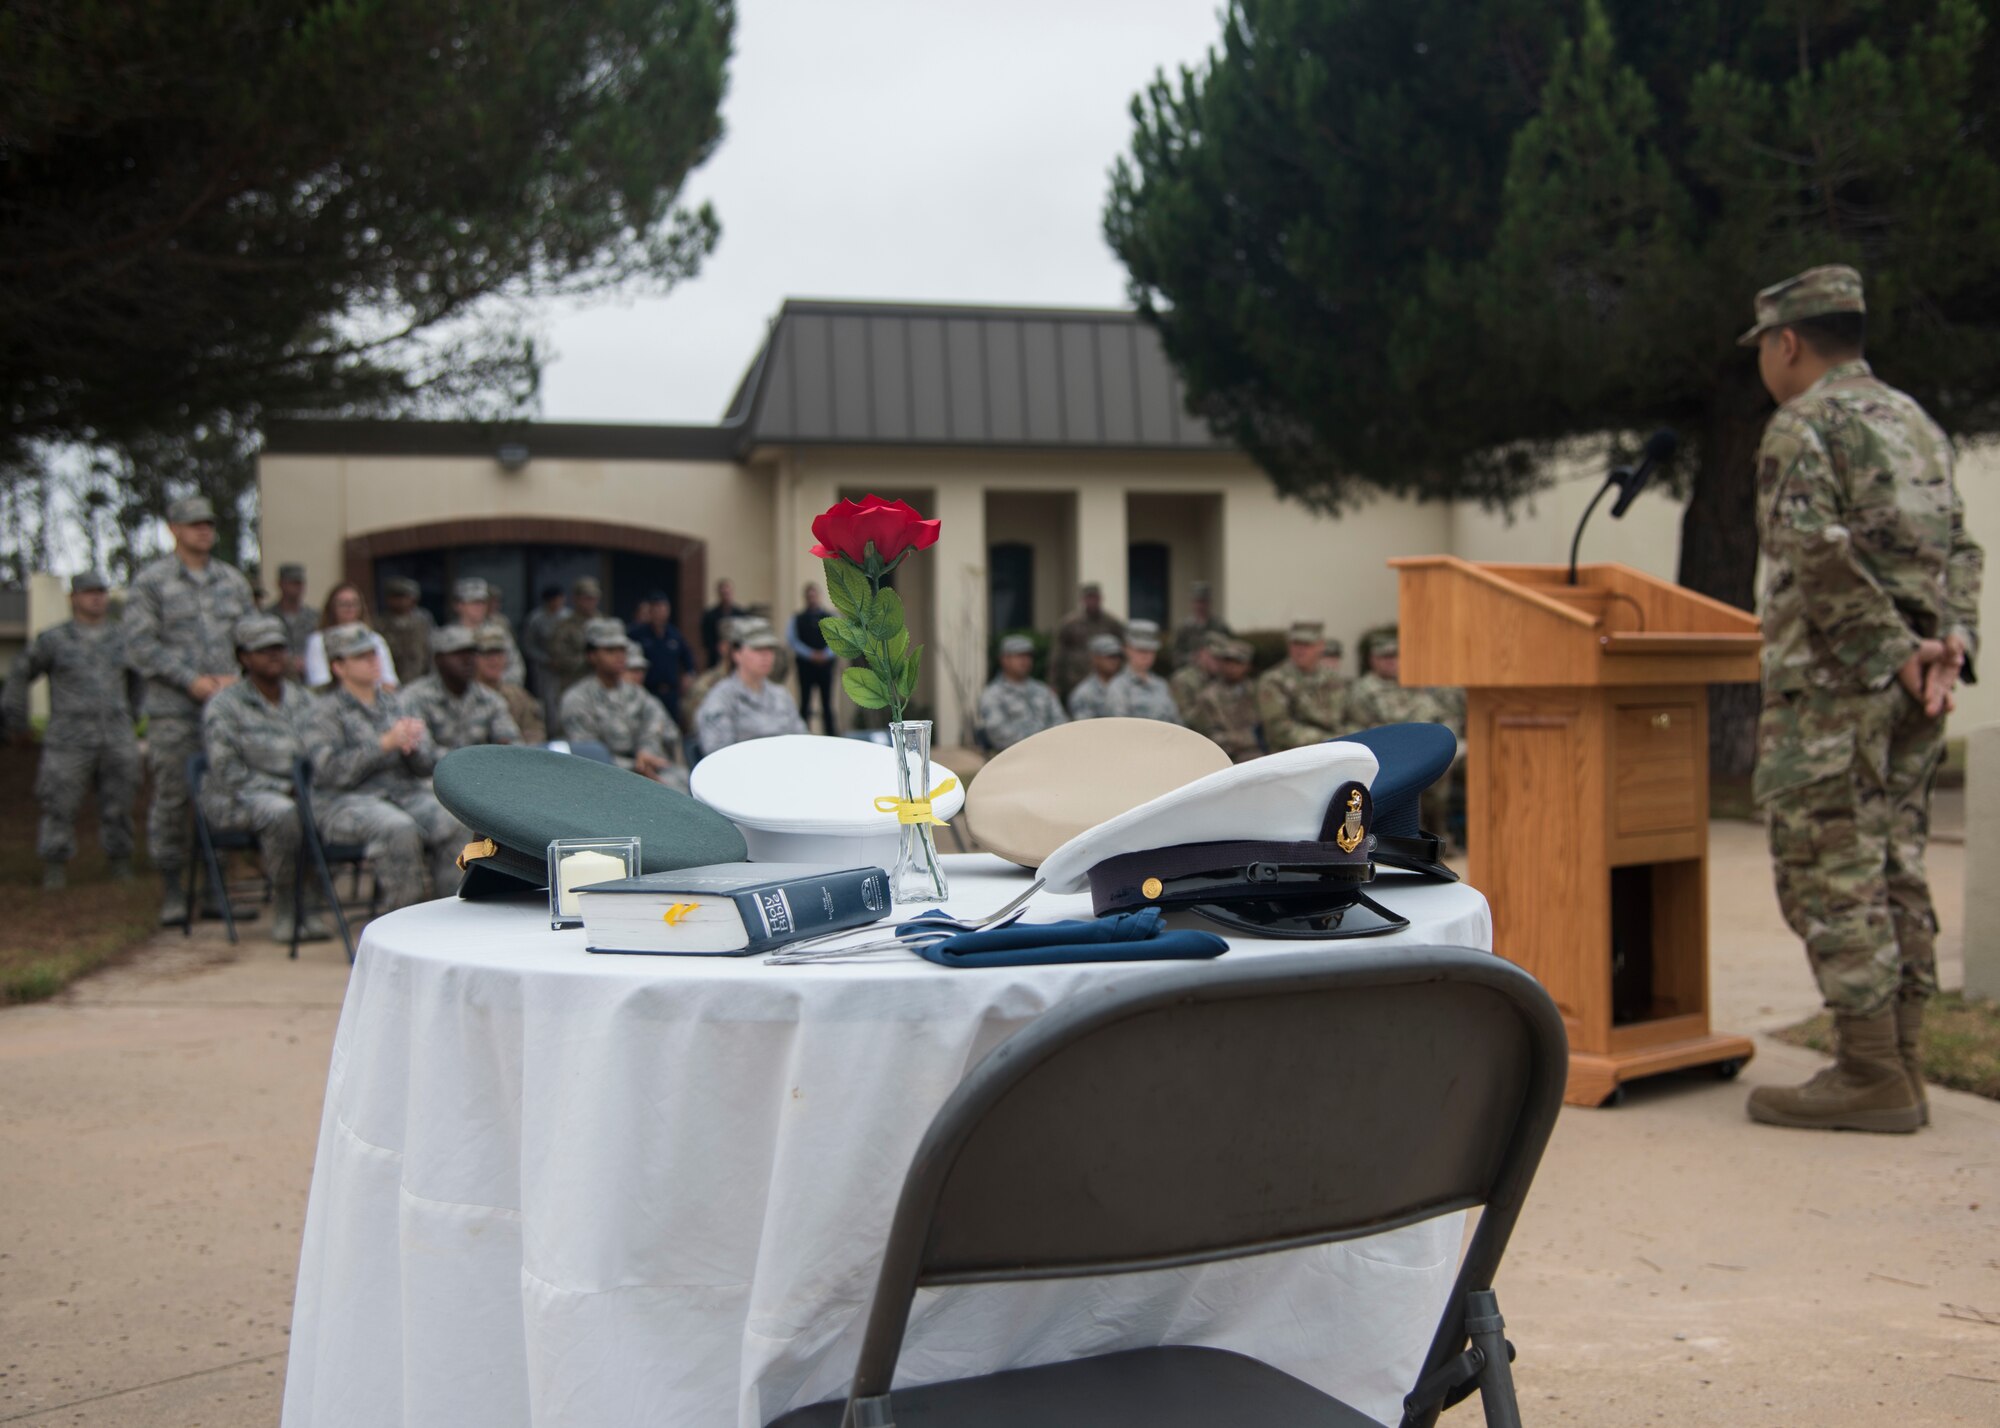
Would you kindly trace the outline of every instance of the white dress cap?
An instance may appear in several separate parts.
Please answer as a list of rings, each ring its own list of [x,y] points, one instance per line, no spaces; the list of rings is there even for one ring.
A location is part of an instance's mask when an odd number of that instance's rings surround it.
[[[1111,857],[1182,845],[1238,840],[1280,842],[1318,840],[1334,793],[1351,780],[1372,788],[1379,767],[1374,754],[1364,746],[1344,741],[1305,746],[1239,763],[1164,794],[1081,833],[1054,851],[1038,870],[1050,893],[1074,893],[1087,887],[1089,869]]]
[[[702,758],[690,774],[691,795],[733,821],[743,833],[753,861],[847,861],[849,866],[895,860],[899,828],[895,814],[876,811],[875,799],[897,796],[896,755],[891,747],[861,740],[815,735],[779,735],[732,744]],[[930,787],[951,778],[954,786],[935,801],[933,813],[950,820],[964,805],[964,789],[952,771],[933,760],[930,765]]]

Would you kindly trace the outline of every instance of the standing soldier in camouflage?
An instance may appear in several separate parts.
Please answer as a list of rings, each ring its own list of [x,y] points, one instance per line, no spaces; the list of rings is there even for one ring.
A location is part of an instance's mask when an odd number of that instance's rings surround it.
[[[483,632],[496,632],[507,640],[508,652],[507,679],[516,683],[526,682],[526,666],[515,643],[511,627],[499,610],[497,589],[481,578],[473,577],[459,580],[454,589],[453,622],[469,630],[476,636]]]
[[[1149,719],[1176,724],[1184,723],[1165,679],[1153,672],[1160,647],[1158,626],[1152,621],[1135,619],[1129,623],[1123,649],[1125,666],[1111,681],[1108,712],[1111,716]]]
[[[570,588],[568,608],[554,624],[548,635],[548,687],[542,691],[546,720],[552,737],[567,737],[561,722],[561,698],[571,685],[581,680],[590,672],[586,631],[590,621],[598,617],[601,589],[595,578],[583,577],[574,581]]]
[[[1747,1109],[1758,1122],[1807,1128],[1913,1132],[1927,1117],[1918,1046],[1924,1004],[1936,991],[1933,911],[1924,865],[1930,798],[1954,686],[1975,652],[1982,551],[1965,532],[1949,440],[1913,399],[1875,378],[1863,357],[1865,308],[1860,274],[1835,265],[1810,270],[1757,295],[1756,324],[1741,341],[1757,348],[1760,376],[1778,405],[1759,448],[1757,512],[1765,575],[1758,606],[1765,637],[1755,794],[1766,810],[1780,908],[1803,941],[1836,1030],[1836,1063],[1801,1086],[1754,1090]]]
[[[276,603],[266,612],[278,618],[286,632],[290,661],[289,677],[301,681],[304,676],[304,655],[310,636],[319,628],[320,620],[319,612],[304,602],[306,579],[305,567],[297,562],[280,564],[278,575],[279,594]]]
[[[702,701],[697,718],[698,740],[703,757],[744,740],[788,734],[804,734],[809,732],[789,692],[770,678],[781,642],[767,622],[759,620],[746,629],[740,620],[730,657],[734,671],[714,685]]]
[[[187,912],[182,877],[190,849],[188,759],[201,749],[200,714],[209,699],[236,681],[235,622],[255,610],[250,584],[236,568],[211,557],[216,538],[214,509],[205,496],[174,501],[167,514],[175,549],[144,567],[131,584],[123,622],[128,664],[146,679],[147,759],[153,785],[148,824],[149,851],[163,882],[162,924],[184,922]]]
[[[1071,718],[1077,720],[1106,717],[1112,713],[1112,683],[1123,668],[1124,648],[1120,635],[1100,634],[1091,638],[1087,647],[1092,671],[1071,688],[1067,700]]]
[[[137,676],[128,668],[125,631],[107,619],[108,581],[100,572],[88,572],[71,579],[71,621],[43,631],[15,662],[0,700],[5,725],[24,743],[29,739],[28,692],[34,680],[46,675],[50,682],[50,716],[43,740],[34,793],[41,808],[37,845],[44,867],[42,889],[53,892],[66,886],[66,868],[75,851],[75,819],[87,793],[96,789],[100,840],[115,881],[130,881],[133,840],[132,808],[140,782],[140,759],[134,728],[141,691]]]
[[[585,636],[591,675],[573,684],[563,695],[564,736],[571,740],[594,740],[604,745],[620,767],[685,788],[685,770],[679,766],[680,738],[662,703],[642,686],[627,681],[630,642],[620,621],[603,617],[590,623]]]
[[[316,699],[286,675],[290,659],[289,639],[283,621],[273,613],[248,616],[237,623],[234,638],[244,678],[213,697],[203,709],[202,728],[208,768],[201,795],[202,812],[212,829],[255,833],[264,874],[272,887],[273,919],[267,935],[275,942],[289,944],[300,912],[295,899],[295,872],[302,834],[294,798],[293,767],[306,752]],[[300,941],[323,940],[330,934],[309,915],[298,929]]]
[[[1288,632],[1288,658],[1260,676],[1255,687],[1265,742],[1272,753],[1323,742],[1341,732],[1341,704],[1345,682],[1337,668],[1341,648],[1326,641],[1323,623],[1316,621],[1293,621]]]
[[[1253,652],[1251,646],[1241,639],[1224,638],[1215,645],[1216,677],[1198,692],[1188,726],[1210,738],[1238,764],[1265,753],[1259,731],[1256,689],[1248,678]]]
[[[528,669],[527,688],[539,698],[546,689],[551,679],[548,666],[550,636],[565,610],[563,588],[557,584],[546,584],[541,588],[539,604],[526,618],[522,627],[519,649]],[[540,718],[546,726],[546,712]]]
[[[1091,642],[1099,636],[1110,636],[1115,643],[1122,642],[1125,631],[1124,623],[1103,609],[1101,585],[1093,581],[1080,586],[1080,609],[1069,616],[1058,626],[1049,666],[1049,682],[1056,691],[1070,691],[1092,672]]]
[[[463,625],[455,624],[440,628],[433,637],[434,672],[403,687],[402,698],[409,711],[424,720],[434,743],[442,753],[472,745],[520,743],[521,735],[501,696],[475,680],[476,639],[486,639],[498,646],[504,634],[489,627],[476,634]]]
[[[1000,670],[983,690],[978,703],[979,721],[994,752],[1003,750],[1038,732],[1068,722],[1068,717],[1052,689],[1031,677],[1034,652],[1033,638],[1023,634],[1004,636],[1000,646]]]
[[[1221,642],[1232,637],[1221,634],[1211,634],[1204,642],[1194,648],[1186,663],[1177,668],[1169,680],[1169,689],[1184,722],[1189,722],[1196,699],[1203,688],[1216,677],[1216,652]]]
[[[404,577],[391,577],[383,583],[384,609],[377,614],[374,624],[390,651],[396,683],[407,685],[428,673],[431,641],[437,627],[429,611],[417,604],[422,589],[415,580]]]
[[[326,841],[363,843],[377,875],[386,911],[422,900],[425,862],[430,864],[436,897],[454,893],[461,877],[455,860],[469,836],[431,792],[430,776],[440,755],[423,720],[409,712],[397,692],[380,686],[379,658],[367,627],[346,624],[325,633],[326,652],[334,674],[334,688],[317,703],[309,742],[318,830]]]
[[[1188,667],[1216,636],[1233,636],[1231,627],[1213,614],[1210,585],[1206,582],[1194,582],[1190,592],[1190,617],[1175,629],[1172,654],[1176,670]]]
[[[523,741],[530,744],[540,744],[546,741],[547,733],[540,701],[520,685],[507,683],[504,678],[507,648],[505,641],[495,633],[483,632],[475,638],[475,673],[480,683],[501,698]]]

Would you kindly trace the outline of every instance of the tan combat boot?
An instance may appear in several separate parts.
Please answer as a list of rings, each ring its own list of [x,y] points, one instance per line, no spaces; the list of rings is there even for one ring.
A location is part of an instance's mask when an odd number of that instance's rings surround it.
[[[1834,1064],[1796,1088],[1764,1087],[1751,1092],[1747,1109],[1753,1121],[1795,1128],[1840,1129],[1898,1133],[1914,1132],[1922,1123],[1922,1107],[1906,1073],[1897,1043],[1897,1010],[1893,1005],[1867,1017],[1836,1013],[1837,1054]]]
[[[1924,1015],[1924,1000],[1919,997],[1903,997],[1896,1003],[1896,1023],[1899,1054],[1919,1107],[1921,1124],[1928,1126],[1930,1119],[1920,1048],[1920,1036]]]

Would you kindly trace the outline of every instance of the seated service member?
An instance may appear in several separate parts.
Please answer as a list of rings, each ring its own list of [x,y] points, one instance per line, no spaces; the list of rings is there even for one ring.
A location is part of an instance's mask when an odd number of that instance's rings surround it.
[[[1294,621],[1288,631],[1288,658],[1260,676],[1256,684],[1258,709],[1265,740],[1272,753],[1325,741],[1343,731],[1341,716],[1344,682],[1337,670],[1340,646],[1326,642],[1323,623],[1316,621]]]
[[[1258,726],[1256,693],[1248,675],[1253,653],[1251,645],[1241,639],[1225,638],[1216,646],[1217,677],[1199,692],[1188,726],[1210,738],[1239,764],[1264,753]]]
[[[475,636],[475,673],[480,684],[500,696],[524,743],[535,744],[545,743],[547,736],[541,703],[521,685],[506,682],[507,646],[504,636],[492,631],[483,631]]]
[[[477,655],[474,642],[481,637],[498,645],[505,633],[489,628],[476,632],[466,626],[454,624],[438,629],[432,638],[434,672],[405,686],[402,697],[410,712],[424,719],[433,742],[442,753],[472,745],[520,742],[521,735],[502,698],[474,678]]]
[[[1148,620],[1136,619],[1129,622],[1123,647],[1125,667],[1111,682],[1108,713],[1115,716],[1150,719],[1176,724],[1184,723],[1166,681],[1153,672],[1161,643],[1157,624]]]
[[[740,620],[730,657],[734,671],[714,685],[700,705],[697,728],[699,745],[704,755],[745,740],[788,734],[804,734],[809,732],[789,692],[770,678],[780,641],[767,622],[759,621],[747,625]]]
[[[1087,648],[1092,671],[1072,687],[1067,700],[1071,717],[1078,720],[1109,716],[1113,711],[1111,705],[1111,685],[1123,666],[1122,635],[1100,634],[1090,638]]]
[[[1195,700],[1201,689],[1216,677],[1215,653],[1220,643],[1231,636],[1224,634],[1212,634],[1192,648],[1192,652],[1169,679],[1169,688],[1184,721],[1191,717]]]
[[[679,739],[662,703],[642,687],[626,681],[629,642],[623,625],[615,619],[600,618],[590,621],[584,633],[588,674],[565,691],[561,705],[563,737],[572,741],[593,740],[606,746],[619,766],[656,779],[674,771]]]
[[[1000,644],[999,671],[982,691],[977,709],[987,740],[995,752],[1005,749],[1043,730],[1070,722],[1054,691],[1046,684],[1031,677],[1035,644],[1029,635],[1017,634],[1004,637]]]
[[[95,787],[99,817],[99,836],[114,881],[130,881],[134,839],[132,810],[141,781],[141,760],[134,729],[141,693],[139,676],[129,668],[123,628],[107,619],[108,581],[99,571],[73,576],[70,597],[72,620],[41,632],[16,660],[4,687],[4,722],[19,742],[29,740],[28,693],[34,679],[46,675],[50,682],[50,716],[42,743],[34,793],[42,809],[36,843],[44,864],[43,891],[57,891],[66,885],[67,865],[75,851],[74,821],[86,795]]]
[[[208,768],[201,795],[202,812],[212,829],[256,834],[262,869],[273,890],[273,918],[267,933],[274,942],[290,943],[299,913],[294,900],[295,869],[302,838],[294,796],[293,765],[307,754],[316,700],[289,675],[291,660],[287,627],[278,616],[263,613],[238,620],[234,634],[237,656],[245,677],[218,693],[203,707],[202,730]],[[330,934],[309,916],[299,930],[300,940],[322,940]]]
[[[380,882],[386,912],[423,898],[423,871],[427,854],[437,897],[455,892],[461,875],[455,861],[469,835],[432,795],[429,777],[440,755],[423,719],[410,714],[397,692],[381,687],[378,656],[366,627],[348,624],[326,632],[325,645],[334,678],[333,690],[318,702],[309,743],[319,832],[326,841],[364,844]]]
[[[526,677],[526,666],[514,641],[510,625],[499,611],[497,590],[482,578],[470,577],[458,581],[454,587],[453,622],[468,629],[475,635],[484,632],[496,632],[507,640],[509,657],[506,677],[513,682],[523,682]]]

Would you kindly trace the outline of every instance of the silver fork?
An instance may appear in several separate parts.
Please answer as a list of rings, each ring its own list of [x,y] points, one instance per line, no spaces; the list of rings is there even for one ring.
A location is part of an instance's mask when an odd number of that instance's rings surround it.
[[[982,918],[970,919],[949,916],[929,918],[921,921],[921,931],[916,930],[917,919],[910,919],[901,925],[912,926],[912,934],[847,945],[805,950],[842,936],[851,936],[860,929],[845,929],[841,932],[802,940],[765,959],[765,965],[791,965],[906,948],[920,940],[929,940],[931,934],[950,936],[993,929],[1015,920],[1025,913],[1027,904],[1045,884],[1038,878],[1024,891],[1005,905]]]

